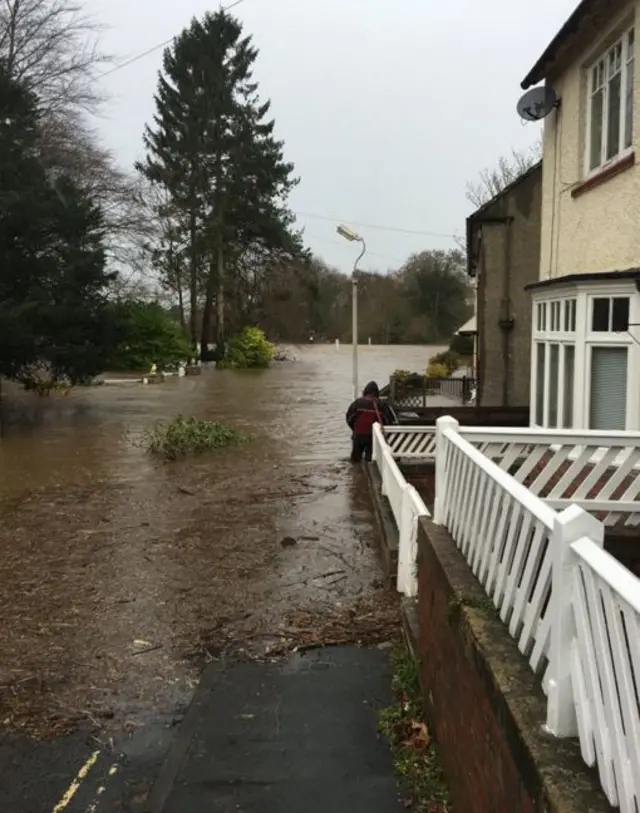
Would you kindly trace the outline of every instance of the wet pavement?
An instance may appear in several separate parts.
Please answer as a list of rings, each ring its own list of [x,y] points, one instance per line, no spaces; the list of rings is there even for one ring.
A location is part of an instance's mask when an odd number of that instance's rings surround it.
[[[363,474],[348,464],[349,439],[343,416],[351,396],[349,347],[337,354],[333,346],[298,349],[298,361],[255,373],[205,370],[202,376],[170,380],[161,385],[103,386],[42,400],[11,395],[0,448],[0,619],[0,721],[4,733],[0,741],[0,809],[24,813],[144,809],[155,767],[159,768],[196,686],[203,666],[225,657],[270,660],[297,645],[383,639],[394,622],[394,605],[380,580],[372,515]],[[218,419],[254,436],[248,445],[170,465],[151,462],[139,443],[146,427],[179,414]],[[434,348],[364,347],[361,354],[362,383],[372,377],[384,384],[392,370],[424,367]],[[56,808],[85,764],[98,754],[65,807]]]
[[[211,666],[206,672],[190,713],[161,771],[149,806],[150,813],[181,813],[206,809],[212,813],[325,813],[332,810],[360,813],[393,813],[407,808],[400,803],[387,746],[377,733],[378,710],[389,704],[391,676],[384,651],[343,647],[318,650],[274,664],[238,663]]]

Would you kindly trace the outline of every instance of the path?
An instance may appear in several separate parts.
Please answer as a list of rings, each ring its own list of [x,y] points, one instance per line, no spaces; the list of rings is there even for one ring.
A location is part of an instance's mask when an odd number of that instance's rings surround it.
[[[208,669],[151,796],[150,813],[177,813],[206,810],[210,813],[326,813],[333,810],[355,813],[390,813],[400,809],[388,748],[376,734],[378,710],[389,702],[390,675],[385,651],[342,647],[297,654],[276,664],[237,663],[227,666],[216,664]]]

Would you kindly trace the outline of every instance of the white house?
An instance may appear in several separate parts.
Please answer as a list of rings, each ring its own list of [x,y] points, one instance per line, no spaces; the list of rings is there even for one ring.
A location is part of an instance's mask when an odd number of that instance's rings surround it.
[[[531,419],[533,425],[548,427],[614,430],[640,430],[640,170],[635,158],[640,126],[639,82],[636,75],[636,18],[640,18],[640,0],[583,0],[521,83],[525,90],[543,81],[554,89],[560,104],[544,121],[540,281],[530,286],[533,304]]]

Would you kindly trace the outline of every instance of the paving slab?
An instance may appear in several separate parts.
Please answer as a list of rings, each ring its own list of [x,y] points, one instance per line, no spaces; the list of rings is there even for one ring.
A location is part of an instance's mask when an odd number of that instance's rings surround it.
[[[201,811],[209,813],[347,813],[393,813],[404,809],[398,797],[391,757],[387,746],[377,733],[378,711],[390,702],[390,672],[386,650],[337,647],[296,654],[281,663],[214,663],[207,669],[154,788],[149,805],[150,813],[183,813]]]

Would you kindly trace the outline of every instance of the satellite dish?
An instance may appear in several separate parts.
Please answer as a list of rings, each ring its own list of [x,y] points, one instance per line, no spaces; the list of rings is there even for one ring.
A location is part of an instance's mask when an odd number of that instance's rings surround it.
[[[521,118],[527,121],[538,121],[544,119],[551,111],[559,106],[560,102],[555,92],[552,87],[545,85],[530,90],[521,97],[517,105],[517,111]]]

